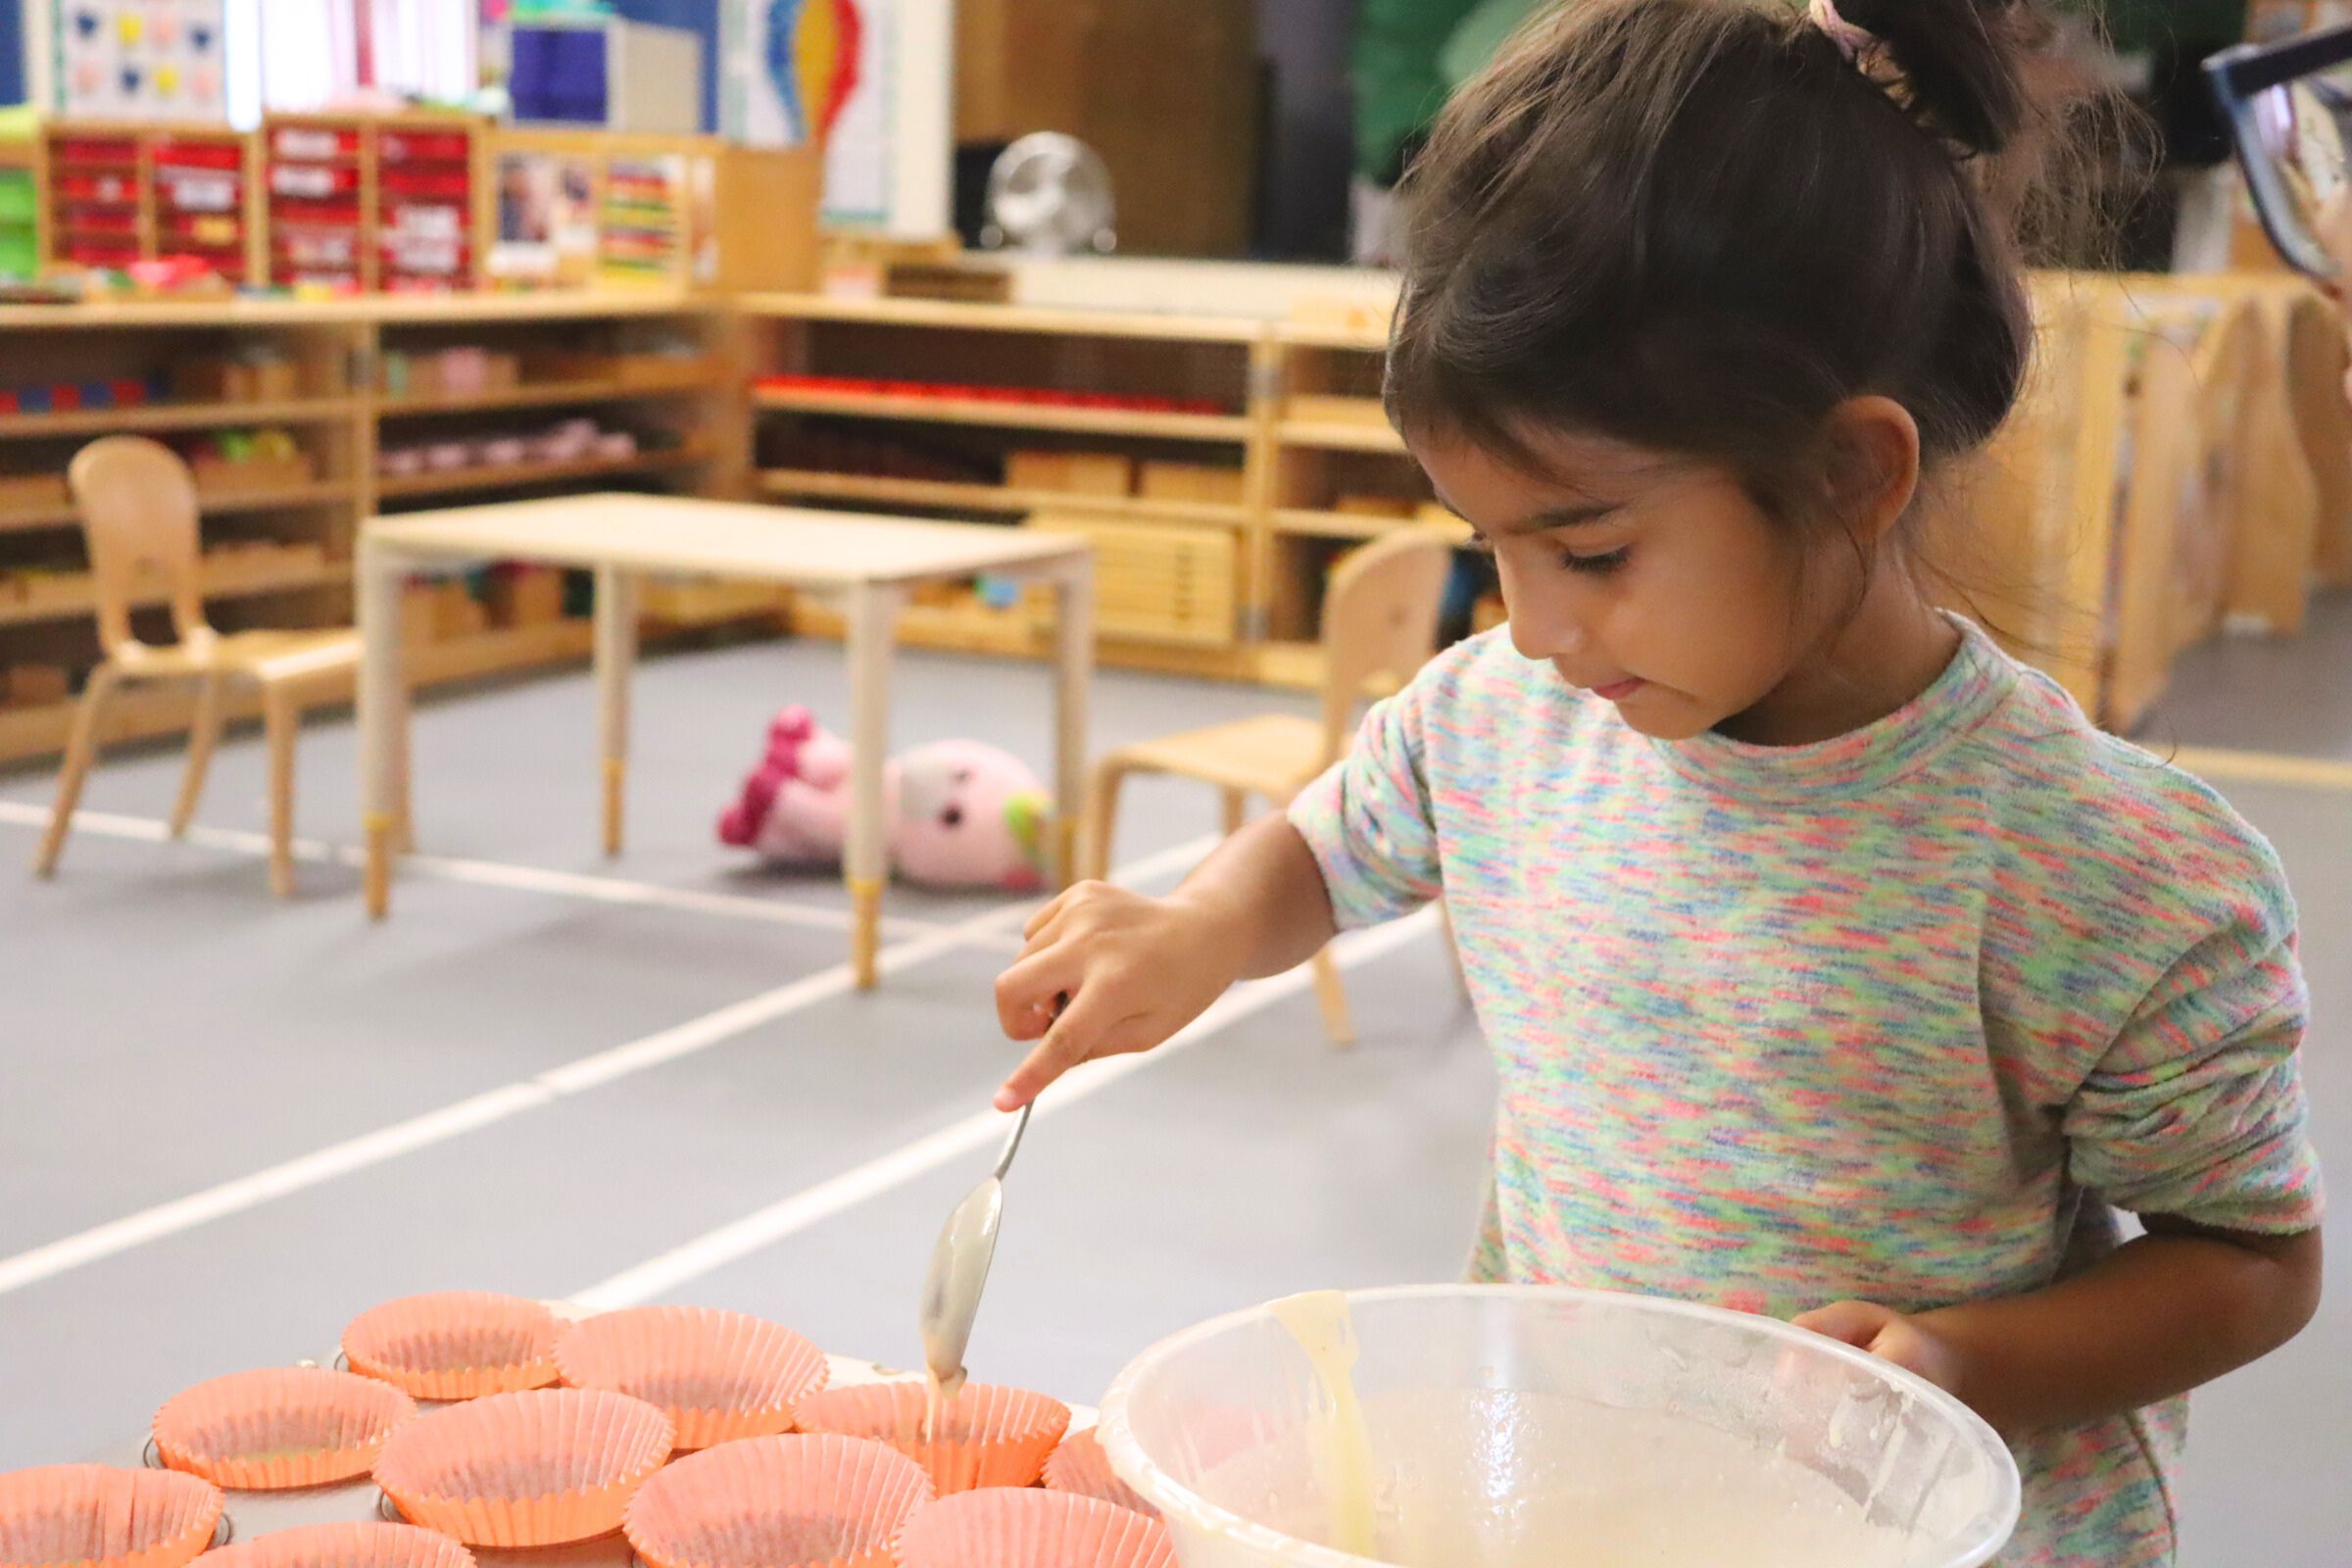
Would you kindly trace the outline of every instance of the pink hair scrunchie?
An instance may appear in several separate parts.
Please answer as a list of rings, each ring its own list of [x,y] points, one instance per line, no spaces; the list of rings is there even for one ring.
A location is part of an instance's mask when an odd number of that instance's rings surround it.
[[[1810,23],[1833,40],[1849,62],[1855,61],[1863,49],[1874,41],[1873,36],[1867,29],[1845,20],[1837,8],[1836,0],[1809,0],[1808,15]]]

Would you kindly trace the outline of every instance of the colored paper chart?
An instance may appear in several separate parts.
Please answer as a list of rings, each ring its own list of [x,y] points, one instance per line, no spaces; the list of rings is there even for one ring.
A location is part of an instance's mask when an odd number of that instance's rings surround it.
[[[200,122],[225,120],[223,77],[223,0],[46,0],[50,10],[54,110],[70,116],[119,120],[164,120]]]
[[[725,97],[721,118],[724,132],[754,146],[791,146],[818,140],[826,151],[824,213],[833,221],[878,220],[888,210],[890,153],[888,88],[890,77],[890,9],[871,0],[730,0],[722,15]]]

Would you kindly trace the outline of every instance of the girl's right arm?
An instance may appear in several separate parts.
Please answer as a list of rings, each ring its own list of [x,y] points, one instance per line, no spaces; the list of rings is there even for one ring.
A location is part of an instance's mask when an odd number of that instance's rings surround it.
[[[1266,815],[1230,838],[1169,897],[1155,899],[1099,882],[1078,883],[1042,909],[1028,924],[1023,955],[996,983],[1002,1024],[1009,1038],[1039,1042],[995,1098],[1000,1110],[1017,1110],[1069,1068],[1096,1057],[1152,1050],[1191,1022],[1238,979],[1282,973],[1310,957],[1337,934],[1331,901],[1316,860],[1298,829],[1280,812]]]

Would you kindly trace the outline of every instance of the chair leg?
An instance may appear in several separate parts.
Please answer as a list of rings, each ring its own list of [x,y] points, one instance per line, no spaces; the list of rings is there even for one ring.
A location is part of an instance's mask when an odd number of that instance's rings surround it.
[[[1235,786],[1222,789],[1223,807],[1223,830],[1226,836],[1230,837],[1239,832],[1246,823],[1248,815],[1248,792]]]
[[[1078,870],[1078,878],[1099,880],[1108,876],[1119,794],[1127,769],[1115,757],[1100,762],[1091,776],[1083,814],[1084,856]]]
[[[270,831],[270,875],[272,891],[281,898],[292,897],[295,891],[292,847],[295,743],[301,713],[289,691],[273,688],[264,694],[264,713],[269,765],[269,785]]]
[[[189,734],[188,752],[182,783],[170,821],[170,834],[174,838],[184,837],[201,799],[221,726],[224,678],[217,674],[204,677],[200,683]]]
[[[1316,953],[1311,960],[1313,980],[1327,1034],[1334,1047],[1351,1046],[1356,1040],[1340,970],[1328,945]]]
[[[97,754],[100,723],[120,680],[112,668],[102,665],[92,671],[75,714],[62,765],[51,819],[35,858],[34,874],[45,879],[53,875],[71,826],[84,782]]]

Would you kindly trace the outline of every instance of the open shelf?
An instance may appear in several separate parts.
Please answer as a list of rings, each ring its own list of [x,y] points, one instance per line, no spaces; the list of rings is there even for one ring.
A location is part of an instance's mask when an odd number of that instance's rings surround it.
[[[1238,443],[1248,438],[1252,425],[1248,416],[1066,407],[982,399],[960,399],[846,393],[792,389],[756,390],[756,406],[764,410],[1023,429],[1059,430],[1100,434]]]
[[[321,423],[352,417],[360,407],[355,399],[345,396],[282,400],[147,404],[134,406],[0,416],[0,436],[26,438],[133,431],[280,423]]]
[[[1075,512],[1138,519],[1208,522],[1242,527],[1250,515],[1242,507],[1061,491],[786,468],[762,469],[759,476],[761,492],[773,496],[869,501],[877,504],[975,510],[1005,513]]]
[[[440,472],[379,478],[376,489],[380,499],[523,487],[581,478],[659,472],[710,461],[709,448],[697,445],[613,459],[587,459],[572,463],[474,466]]]
[[[748,316],[989,331],[1037,333],[1078,337],[1136,337],[1155,340],[1247,344],[1266,336],[1267,323],[1251,318],[954,302],[901,297],[862,298],[803,294],[751,294],[738,299],[738,309]]]

